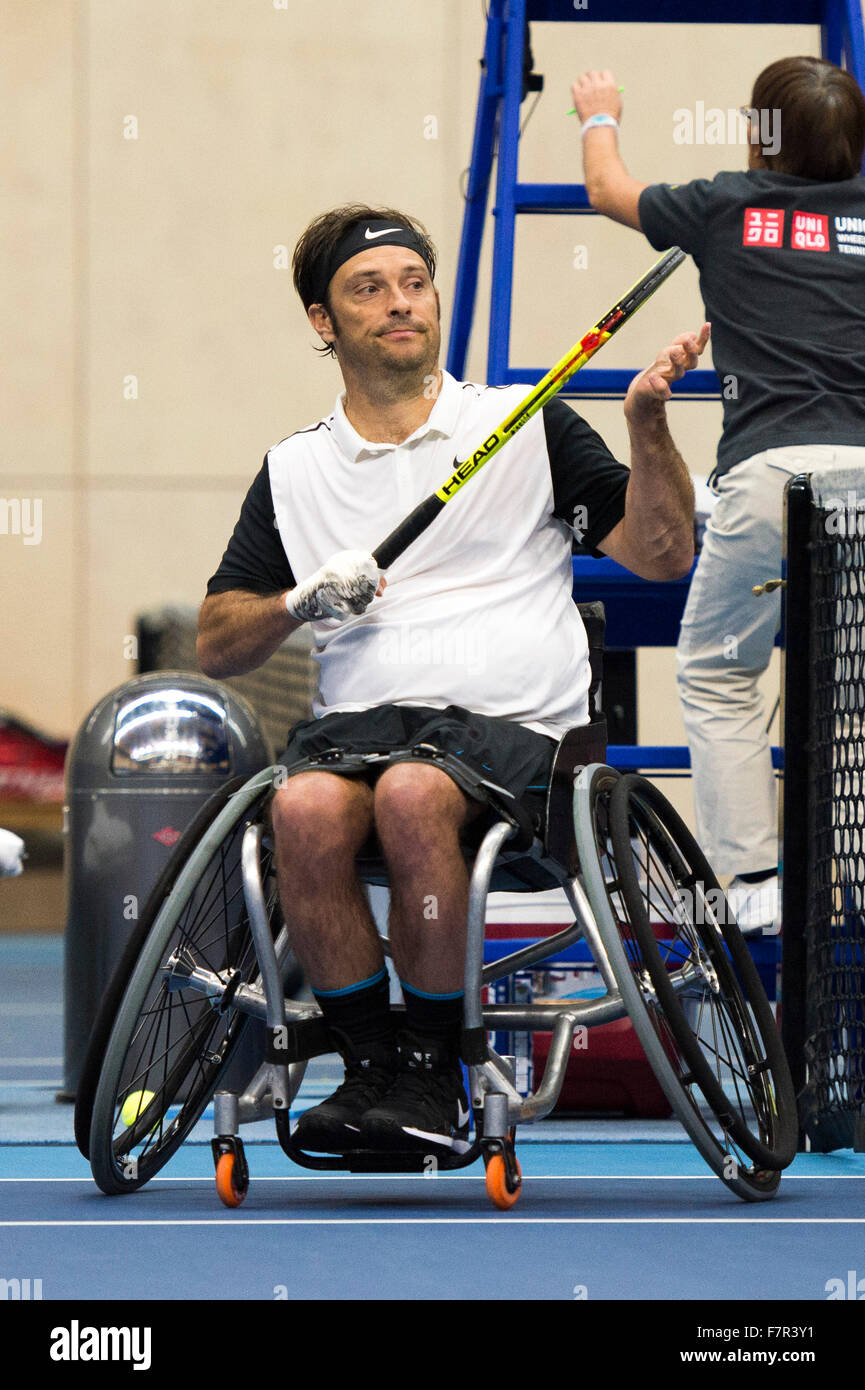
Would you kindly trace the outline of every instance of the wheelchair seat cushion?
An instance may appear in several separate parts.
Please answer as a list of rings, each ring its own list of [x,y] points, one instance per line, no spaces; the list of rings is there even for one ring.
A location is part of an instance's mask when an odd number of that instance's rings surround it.
[[[397,761],[420,761],[439,766],[473,799],[490,804],[490,814],[476,817],[467,828],[467,841],[476,847],[493,818],[500,818],[495,797],[482,785],[485,781],[511,795],[537,830],[541,829],[556,742],[514,721],[478,714],[452,704],[445,709],[389,704],[362,711],[340,712],[296,724],[290,732],[288,744],[279,761],[285,765],[288,775],[310,768],[307,759],[314,759],[318,768],[342,775],[362,775],[372,784],[386,767]],[[390,756],[374,760],[376,754]]]

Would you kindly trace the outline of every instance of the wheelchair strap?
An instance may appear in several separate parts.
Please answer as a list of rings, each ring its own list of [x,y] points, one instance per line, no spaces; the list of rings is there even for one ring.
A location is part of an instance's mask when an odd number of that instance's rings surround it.
[[[322,1017],[311,1017],[272,1028],[267,1028],[265,1040],[265,1058],[270,1064],[289,1065],[337,1050],[337,1044]]]
[[[454,755],[426,742],[382,752],[363,753],[346,751],[333,747],[302,759],[286,768],[282,781],[301,772],[319,769],[345,775],[357,775],[373,769],[384,770],[388,767],[402,763],[420,762],[440,768],[472,799],[488,805],[518,832],[508,843],[508,848],[522,852],[531,849],[537,832],[530,815],[511,792],[486,778]]]

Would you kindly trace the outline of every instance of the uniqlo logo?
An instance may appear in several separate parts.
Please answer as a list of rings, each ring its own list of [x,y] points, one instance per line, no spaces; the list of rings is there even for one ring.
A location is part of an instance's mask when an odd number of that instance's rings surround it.
[[[794,211],[793,216],[791,236],[791,248],[796,249],[804,249],[821,252],[829,252],[828,216]]]
[[[745,208],[743,246],[781,247],[783,239],[784,211],[760,208]]]

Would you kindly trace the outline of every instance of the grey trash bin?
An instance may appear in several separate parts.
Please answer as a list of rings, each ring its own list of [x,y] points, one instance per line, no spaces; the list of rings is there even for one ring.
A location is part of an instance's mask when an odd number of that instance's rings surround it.
[[[250,776],[273,760],[251,707],[227,687],[196,673],[162,671],[133,678],[106,695],[85,719],[70,748],[66,766],[65,851],[66,887],[64,1088],[57,1099],[74,1100],[90,1034],[103,993],[153,885],[181,835],[210,795],[232,777]]]

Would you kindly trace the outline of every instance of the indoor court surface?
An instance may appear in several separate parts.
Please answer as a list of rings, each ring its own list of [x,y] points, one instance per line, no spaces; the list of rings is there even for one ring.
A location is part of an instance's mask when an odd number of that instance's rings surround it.
[[[865,1301],[865,0],[102,0],[0,0],[4,76],[2,173],[4,452],[0,467],[0,1307],[38,1376],[79,1360],[198,1381],[305,1373],[311,1347],[328,1382],[382,1339],[364,1304],[574,1302],[588,1307],[552,1335],[523,1318],[452,1331],[390,1332],[391,1376],[499,1369],[501,1343],[544,1339],[532,1362],[637,1386],[685,1361],[810,1362],[829,1390],[861,1362],[862,1328],[833,1304]],[[355,1322],[303,1319],[305,1303],[355,1304]]]
[[[676,1121],[549,1121],[519,1129],[517,1148],[526,1188],[511,1212],[495,1212],[486,1197],[480,1165],[464,1174],[377,1176],[308,1174],[290,1165],[267,1123],[243,1132],[252,1176],[244,1206],[229,1212],[217,1201],[209,1142],[211,1109],[163,1173],[137,1193],[117,1199],[101,1195],[72,1139],[72,1109],[53,1100],[62,1074],[62,941],[58,938],[0,938],[0,1236],[8,1276],[41,1278],[44,1299],[365,1299],[377,1299],[592,1300],[826,1300],[826,1282],[865,1268],[865,1154],[798,1155],[771,1203],[746,1204],[731,1195],[708,1169]],[[301,1090],[301,1101],[314,1104],[332,1089],[337,1070],[323,1060]],[[215,1266],[231,1270],[230,1285],[214,1281]]]

